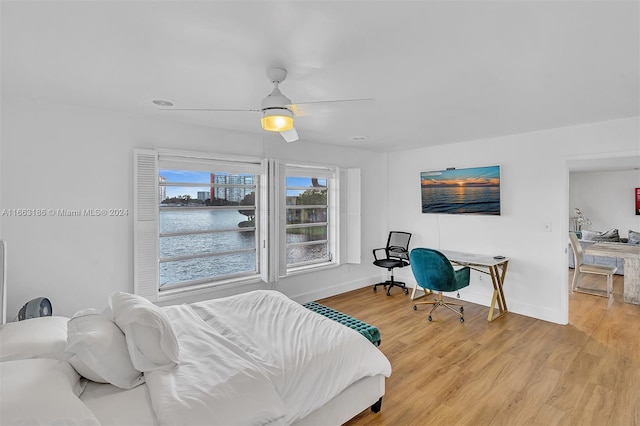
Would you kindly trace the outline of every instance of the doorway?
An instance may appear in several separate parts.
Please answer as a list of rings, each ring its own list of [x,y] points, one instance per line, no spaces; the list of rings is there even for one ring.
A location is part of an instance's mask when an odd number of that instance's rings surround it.
[[[618,228],[620,237],[627,237],[628,230],[640,229],[640,219],[635,215],[633,191],[640,183],[640,156],[636,150],[635,152],[581,156],[567,159],[567,195],[565,207],[567,214],[567,229],[571,232],[570,218],[575,215],[575,208],[579,208],[583,213],[584,221],[583,229],[602,231]],[[569,284],[574,272],[569,269],[569,261],[570,249],[567,242],[567,284],[568,296],[566,305],[568,322],[571,323],[583,309],[591,309],[596,305],[611,306],[612,302],[622,303],[623,275],[614,275],[613,298],[608,301],[597,296],[584,295],[587,299],[579,298],[581,303],[573,295]],[[598,276],[588,276],[588,280],[605,279]],[[612,210],[611,205],[618,206]],[[596,298],[590,302],[588,298]],[[585,303],[592,307],[587,308]]]

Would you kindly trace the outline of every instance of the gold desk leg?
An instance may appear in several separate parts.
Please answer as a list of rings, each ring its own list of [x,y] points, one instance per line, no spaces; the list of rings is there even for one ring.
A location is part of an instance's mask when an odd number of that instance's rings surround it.
[[[415,300],[424,297],[433,293],[432,291],[424,288],[420,287],[423,291],[423,294],[416,297],[415,295],[418,287],[417,284],[413,289],[411,296],[411,300]]]
[[[488,317],[488,322],[492,322],[504,315],[508,312],[503,289],[504,280],[506,273],[508,261],[501,264],[489,267],[492,282],[494,289]],[[494,316],[494,312],[496,301],[498,304],[498,314]]]

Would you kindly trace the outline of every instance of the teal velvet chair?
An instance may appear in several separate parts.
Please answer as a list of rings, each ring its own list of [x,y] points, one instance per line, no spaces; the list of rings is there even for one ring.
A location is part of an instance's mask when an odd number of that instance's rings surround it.
[[[463,314],[464,310],[463,306],[459,303],[445,302],[443,298],[443,292],[452,292],[457,291],[469,285],[470,277],[470,267],[463,267],[455,270],[449,260],[440,252],[432,249],[424,248],[415,248],[410,253],[410,260],[411,268],[417,283],[421,287],[438,293],[437,300],[426,302],[419,302],[413,305],[413,309],[417,311],[417,305],[426,304],[434,304],[427,319],[432,322],[432,313],[439,306],[443,306],[454,312],[460,316],[460,322],[464,322]],[[460,306],[459,311],[453,308],[452,305]]]

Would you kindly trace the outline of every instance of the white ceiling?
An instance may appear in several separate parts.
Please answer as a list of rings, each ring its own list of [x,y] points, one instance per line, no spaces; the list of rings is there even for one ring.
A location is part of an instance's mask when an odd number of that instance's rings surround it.
[[[152,99],[171,99],[177,108],[256,108],[272,88],[264,73],[267,66],[285,66],[290,73],[280,89],[295,102],[373,97],[377,102],[368,109],[298,118],[295,125],[302,140],[392,151],[640,115],[639,1],[352,1],[227,1],[1,1],[1,96],[22,96],[41,101],[104,109],[262,135],[257,113],[157,111],[150,103]],[[351,141],[352,136],[368,136],[367,141]]]

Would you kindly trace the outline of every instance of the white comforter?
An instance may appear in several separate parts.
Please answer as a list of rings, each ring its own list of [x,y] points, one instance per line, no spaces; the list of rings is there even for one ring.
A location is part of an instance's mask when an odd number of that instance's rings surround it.
[[[164,307],[172,320],[178,336],[181,354],[181,363],[177,368],[166,371],[154,371],[145,375],[155,413],[160,424],[289,424],[304,417],[323,405],[362,377],[378,375],[390,376],[391,366],[386,357],[364,337],[357,332],[309,310],[275,291],[256,291],[250,293],[188,305]]]

